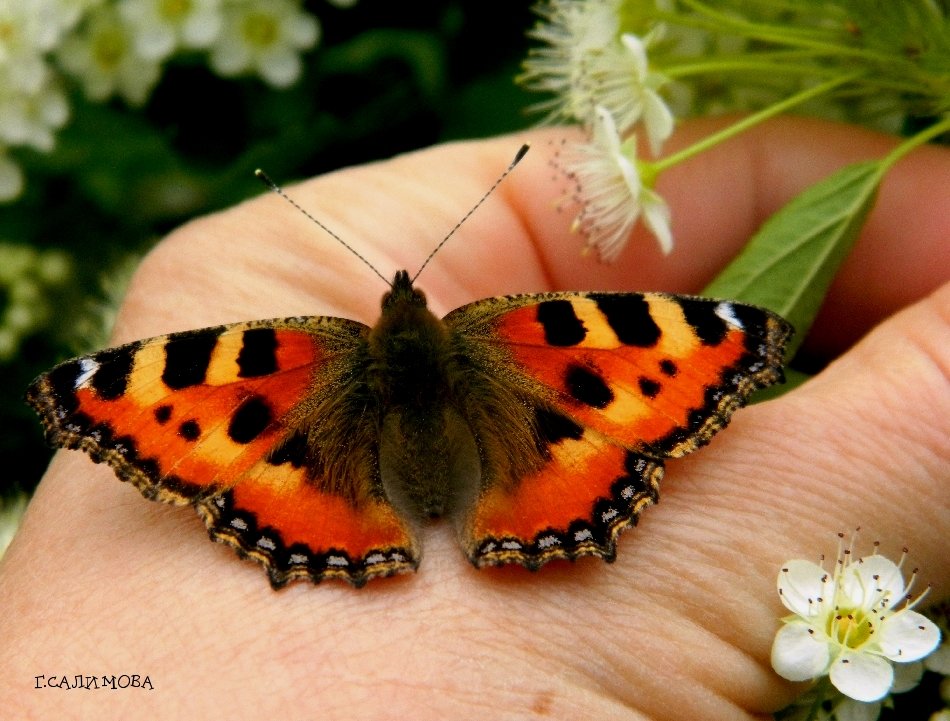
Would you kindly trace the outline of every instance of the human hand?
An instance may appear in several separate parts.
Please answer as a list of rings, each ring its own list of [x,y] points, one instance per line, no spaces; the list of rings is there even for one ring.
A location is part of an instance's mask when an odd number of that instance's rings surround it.
[[[361,591],[333,582],[271,590],[258,566],[237,561],[228,547],[207,543],[199,519],[187,511],[143,502],[136,491],[78,453],[59,453],[39,489],[0,570],[0,703],[13,717],[128,716],[280,716],[286,718],[571,718],[750,719],[786,705],[800,690],[772,674],[768,650],[783,609],[773,591],[781,562],[830,550],[835,531],[862,526],[864,537],[882,539],[885,554],[907,544],[938,598],[947,595],[950,568],[946,556],[950,337],[949,261],[950,205],[941,181],[950,171],[949,151],[927,146],[894,167],[859,244],[838,277],[807,345],[810,353],[835,362],[804,386],[774,401],[742,410],[707,450],[667,465],[659,506],[646,511],[638,527],[622,536],[613,566],[592,558],[548,565],[535,575],[519,568],[475,570],[467,563],[446,523],[427,527],[419,574],[372,582]],[[419,281],[437,315],[483,296],[557,289],[700,290],[764,219],[801,189],[843,164],[884,154],[893,141],[849,127],[783,119],[766,125],[663,176],[660,190],[674,210],[675,251],[665,259],[639,230],[617,266],[581,260],[566,217],[554,212],[545,140],[562,137],[562,129],[448,146],[318,178],[288,189],[293,197],[355,247],[386,275],[405,267],[411,272],[500,172],[522,140],[530,137],[536,149],[438,255]],[[336,315],[373,323],[384,288],[363,265],[275,196],[268,195],[185,226],[155,248],[136,275],[114,332],[117,343],[171,331],[250,319],[295,315]],[[92,692],[33,689],[34,675],[149,675],[155,690]],[[706,133],[713,120],[684,125],[677,144]]]

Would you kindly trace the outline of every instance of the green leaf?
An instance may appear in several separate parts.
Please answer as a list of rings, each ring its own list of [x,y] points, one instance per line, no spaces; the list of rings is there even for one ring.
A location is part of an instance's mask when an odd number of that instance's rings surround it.
[[[704,289],[704,294],[714,297],[733,298],[769,308],[786,318],[797,330],[786,354],[791,357],[803,340],[839,267],[850,251],[871,208],[887,164],[880,160],[857,163],[844,168],[800,194],[763,224],[740,254]]]

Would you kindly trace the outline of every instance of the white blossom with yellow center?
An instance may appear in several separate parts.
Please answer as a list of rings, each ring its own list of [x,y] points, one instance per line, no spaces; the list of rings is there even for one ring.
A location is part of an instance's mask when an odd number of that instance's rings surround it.
[[[211,49],[210,64],[216,72],[226,77],[255,72],[271,85],[279,88],[288,87],[298,79],[303,68],[299,53],[313,46],[319,38],[320,28],[317,19],[302,11],[297,3],[286,0],[255,0],[247,3],[225,6],[222,31]]]
[[[120,94],[132,105],[143,104],[160,76],[160,66],[157,61],[144,59],[134,52],[134,39],[131,29],[112,6],[103,6],[92,11],[82,33],[72,35],[65,40],[59,50],[58,57],[61,65],[81,83],[86,94],[91,100],[102,101],[115,94]]]
[[[899,565],[877,554],[856,559],[848,548],[840,553],[833,573],[805,559],[786,562],[778,577],[778,591],[783,604],[793,613],[786,618],[774,641],[771,656],[773,667],[780,676],[793,681],[806,681],[828,675],[832,684],[846,696],[862,702],[875,702],[891,691],[894,681],[894,663],[909,663],[925,657],[935,649],[940,639],[939,629],[928,619],[914,610]]]
[[[193,49],[209,47],[218,35],[222,25],[221,0],[124,0],[118,5],[121,16],[132,27],[136,53],[142,57],[151,60],[162,60],[172,55],[177,48]]]

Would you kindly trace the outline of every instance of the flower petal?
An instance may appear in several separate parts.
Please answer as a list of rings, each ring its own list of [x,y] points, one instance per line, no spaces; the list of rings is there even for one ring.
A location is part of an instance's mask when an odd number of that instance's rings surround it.
[[[261,76],[274,87],[281,88],[289,87],[298,79],[302,71],[302,63],[298,55],[292,50],[285,48],[278,48],[261,56],[258,61],[258,69]]]
[[[321,33],[321,27],[316,18],[305,13],[297,13],[282,24],[282,30],[286,33],[287,39],[292,46],[299,49],[308,49],[317,43]]]
[[[167,25],[156,25],[139,29],[135,42],[135,50],[143,59],[151,61],[162,61],[174,53],[176,41],[175,35],[171,27]]]
[[[185,46],[193,48],[203,48],[211,44],[218,36],[221,30],[221,15],[217,12],[209,9],[202,12],[196,12],[186,20],[181,29],[182,39]]]
[[[644,91],[643,104],[644,102],[643,121],[653,154],[658,155],[664,141],[672,134],[674,123],[674,117],[671,110],[655,91],[648,89]]]
[[[834,706],[834,717],[835,721],[876,721],[879,717],[882,706],[881,702],[866,703],[856,701],[850,698],[845,697],[842,701]]]
[[[669,207],[660,195],[645,187],[642,191],[642,203],[644,223],[658,241],[661,250],[666,256],[672,251],[673,241],[670,227],[671,215]]]
[[[892,660],[900,662],[910,662],[918,660],[930,654],[940,642],[940,630],[934,623],[920,613],[907,609],[892,614],[881,624],[880,635],[877,641],[878,647],[883,654]]]
[[[844,694],[856,700],[866,702],[876,701],[884,697],[890,690],[894,677],[893,666],[881,656],[845,650],[831,665],[829,676],[833,685]]]
[[[646,76],[648,68],[648,64],[645,46],[643,41],[635,35],[628,33],[621,35],[621,42],[629,53],[632,64],[637,76],[637,79],[642,81]]]
[[[247,46],[231,38],[225,38],[218,42],[214,47],[210,55],[210,63],[215,72],[226,77],[236,75],[248,69],[251,64],[251,54]]]
[[[771,662],[774,670],[781,676],[791,681],[804,681],[823,675],[827,668],[831,658],[828,643],[817,637],[806,623],[799,621],[792,621],[779,630],[774,640],[771,653]]]
[[[829,574],[819,566],[811,562],[798,559],[794,559],[785,563],[778,576],[777,581],[778,592],[783,603],[789,610],[798,615],[807,618],[814,616],[817,612],[819,607],[819,599],[824,598],[828,591],[827,587],[831,580]]]
[[[24,186],[24,178],[23,173],[19,165],[4,155],[0,155],[0,202],[7,202],[16,199],[22,193]]]
[[[593,131],[593,139],[594,143],[602,146],[609,155],[617,155],[621,154],[621,145],[622,141],[612,114],[604,107],[599,105],[595,107],[595,115],[598,122],[594,124]]]
[[[872,555],[860,559],[850,565],[844,574],[839,585],[839,592],[844,594],[848,600],[848,605],[870,609],[889,609],[903,597],[905,588],[904,581],[899,567],[886,557],[879,555]]]

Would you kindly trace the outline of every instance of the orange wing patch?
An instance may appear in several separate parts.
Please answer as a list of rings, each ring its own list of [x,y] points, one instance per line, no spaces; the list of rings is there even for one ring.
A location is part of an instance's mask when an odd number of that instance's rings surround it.
[[[516,485],[494,484],[479,499],[464,535],[468,542],[467,552],[477,566],[517,562],[533,570],[553,558],[576,558],[583,555],[596,555],[610,561],[615,558],[617,537],[628,526],[635,523],[641,510],[657,501],[660,480],[663,472],[662,463],[640,456],[613,443],[595,431],[582,429],[567,418],[551,412],[539,412],[539,422],[549,462],[539,471],[520,479]]]
[[[198,509],[213,539],[232,545],[243,556],[253,558],[264,565],[273,586],[277,589],[293,579],[305,578],[318,582],[324,578],[341,578],[360,588],[368,579],[415,570],[420,558],[418,542],[413,533],[388,502],[382,499],[364,498],[355,504],[333,493],[322,491],[309,479],[303,459],[291,457],[258,462],[233,489],[199,503]]]
[[[680,457],[706,442],[726,421],[728,415],[755,389],[781,379],[781,349],[790,329],[784,321],[765,310],[739,304],[655,293],[641,294],[548,294],[543,301],[502,314],[497,320],[497,334],[524,375],[555,392],[554,402],[570,417],[633,450],[659,457]]]
[[[303,330],[276,330],[251,323],[175,334],[121,346],[64,363],[36,381],[28,393],[28,399],[43,416],[50,444],[87,450],[96,462],[109,462],[123,479],[132,482],[148,497],[182,505],[214,491],[231,486],[274,444],[283,427],[280,420],[308,393],[313,369],[323,360],[317,339]]]
[[[304,446],[305,432],[295,432],[288,420],[317,384],[316,376],[329,361],[327,348],[338,349],[363,332],[361,323],[327,318],[244,323],[173,334],[121,346],[61,364],[33,383],[26,397],[42,416],[50,444],[85,450],[97,462],[107,462],[123,480],[131,482],[148,498],[178,505],[195,504],[213,536],[264,564],[275,588],[294,578],[340,577],[360,586],[369,578],[413,569],[418,563],[418,544],[407,526],[383,497],[374,497],[375,469],[367,469],[367,478],[349,478],[345,495],[321,489],[322,479],[313,462],[317,452]],[[326,343],[319,330],[334,341]]]

